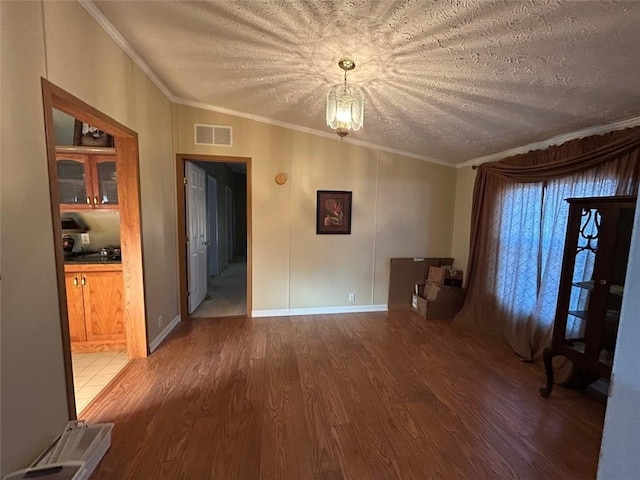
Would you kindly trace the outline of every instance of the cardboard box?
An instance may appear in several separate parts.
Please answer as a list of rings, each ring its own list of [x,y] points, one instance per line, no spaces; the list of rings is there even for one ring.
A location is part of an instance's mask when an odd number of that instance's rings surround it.
[[[428,271],[427,282],[438,285],[462,288],[463,283],[463,272],[460,270],[455,270],[448,266],[430,266]]]
[[[414,285],[417,283],[423,282],[427,275],[430,266],[448,265],[453,265],[453,258],[421,257],[411,257],[407,258],[390,258],[390,273],[388,299],[388,308],[390,311],[395,310],[410,310],[412,299],[411,295]]]
[[[427,317],[427,300],[424,298],[414,293],[412,296],[412,302],[411,306],[412,310],[419,314],[426,319]]]
[[[419,314],[426,319],[452,319],[461,308],[464,301],[465,291],[461,288],[437,285],[430,283],[424,284],[416,284],[417,293],[413,292],[411,306],[413,311]]]

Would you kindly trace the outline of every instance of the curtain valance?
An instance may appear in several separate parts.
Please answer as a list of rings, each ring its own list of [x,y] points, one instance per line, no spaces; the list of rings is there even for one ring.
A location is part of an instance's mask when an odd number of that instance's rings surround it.
[[[517,155],[498,161],[481,164],[478,169],[492,175],[522,183],[540,182],[567,175],[597,166],[605,162],[630,154],[637,155],[640,150],[640,126],[628,129],[609,133],[605,135],[588,137],[567,142],[559,146],[553,146],[543,150],[537,150]]]

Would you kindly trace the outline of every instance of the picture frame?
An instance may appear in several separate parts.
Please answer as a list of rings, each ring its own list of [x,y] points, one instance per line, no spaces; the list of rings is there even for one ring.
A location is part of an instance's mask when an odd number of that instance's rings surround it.
[[[76,146],[105,147],[114,147],[114,142],[113,137],[105,132],[98,129],[88,124],[75,119],[74,130],[73,145]]]
[[[316,226],[316,234],[351,234],[352,195],[352,191],[339,191],[317,190],[317,197]]]

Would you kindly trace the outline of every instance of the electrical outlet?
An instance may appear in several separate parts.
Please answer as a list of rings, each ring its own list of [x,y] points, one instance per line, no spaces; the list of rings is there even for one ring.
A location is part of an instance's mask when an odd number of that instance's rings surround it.
[[[163,317],[161,314],[159,317],[158,315],[157,322],[159,327],[162,327],[163,321]]]
[[[82,233],[81,236],[81,243],[84,245],[90,244],[90,237],[88,233]]]
[[[349,293],[348,297],[348,301],[351,302],[355,302],[355,293]]]

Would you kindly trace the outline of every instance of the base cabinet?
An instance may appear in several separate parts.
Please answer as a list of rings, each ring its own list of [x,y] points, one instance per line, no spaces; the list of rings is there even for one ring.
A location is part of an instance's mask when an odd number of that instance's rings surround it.
[[[86,334],[84,310],[83,288],[81,288],[81,273],[65,273],[65,274],[65,281],[67,297],[67,306],[70,338],[71,342],[82,342],[86,341]]]
[[[126,349],[126,328],[123,310],[123,276],[122,271],[65,271],[65,278],[70,337],[73,351],[97,351],[120,350]]]

